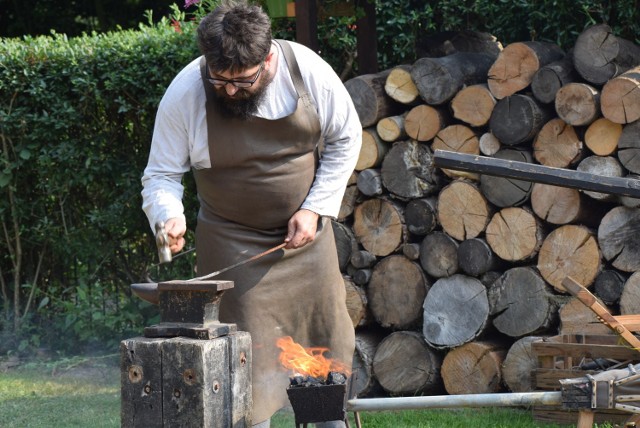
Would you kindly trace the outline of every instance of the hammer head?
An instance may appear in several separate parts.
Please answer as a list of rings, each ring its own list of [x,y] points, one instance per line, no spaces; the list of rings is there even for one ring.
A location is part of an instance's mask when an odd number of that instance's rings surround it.
[[[172,261],[172,255],[169,246],[169,239],[166,231],[164,222],[161,221],[156,223],[155,228],[155,233],[156,244],[158,249],[159,263],[166,263]]]

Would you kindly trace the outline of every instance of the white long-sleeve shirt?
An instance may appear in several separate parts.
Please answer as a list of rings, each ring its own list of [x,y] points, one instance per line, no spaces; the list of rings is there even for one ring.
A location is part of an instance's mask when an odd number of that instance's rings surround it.
[[[184,217],[182,176],[191,169],[212,168],[209,153],[206,113],[206,96],[200,74],[200,57],[180,71],[169,86],[159,104],[148,162],[142,178],[143,209],[153,230],[156,222],[175,217]],[[348,92],[329,64],[311,50],[300,44],[291,42],[305,85],[315,103],[320,121],[323,150],[315,179],[310,191],[301,208],[307,209],[324,216],[337,217],[346,185],[358,159],[361,143],[362,127]],[[258,117],[274,120],[293,114],[297,105],[297,95],[280,47],[274,80],[266,88],[266,95],[257,112]]]

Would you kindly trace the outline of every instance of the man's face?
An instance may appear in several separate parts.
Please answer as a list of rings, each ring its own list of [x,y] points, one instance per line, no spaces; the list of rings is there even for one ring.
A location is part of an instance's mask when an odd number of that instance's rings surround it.
[[[245,120],[256,114],[259,104],[263,100],[268,84],[274,79],[269,66],[270,56],[257,66],[237,73],[223,72],[217,73],[209,71],[209,82],[213,84],[215,96],[219,103],[222,113],[226,116],[239,118]]]

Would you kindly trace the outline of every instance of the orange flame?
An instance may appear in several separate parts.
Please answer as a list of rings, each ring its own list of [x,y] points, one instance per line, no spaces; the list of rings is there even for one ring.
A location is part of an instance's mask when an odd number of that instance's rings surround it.
[[[297,374],[319,378],[326,379],[330,371],[334,371],[343,373],[348,376],[350,371],[346,365],[334,359],[327,358],[322,355],[330,349],[318,347],[305,348],[294,342],[290,336],[278,338],[276,344],[282,351],[279,356],[279,360],[284,367],[292,370]]]

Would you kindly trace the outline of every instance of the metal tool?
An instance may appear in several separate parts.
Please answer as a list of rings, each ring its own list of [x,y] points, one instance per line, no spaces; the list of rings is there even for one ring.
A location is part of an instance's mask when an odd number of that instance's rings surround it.
[[[155,226],[155,235],[156,243],[158,251],[159,263],[167,263],[172,261],[172,256],[171,251],[169,247],[169,240],[168,235],[165,229],[165,225],[163,221],[158,221]]]

